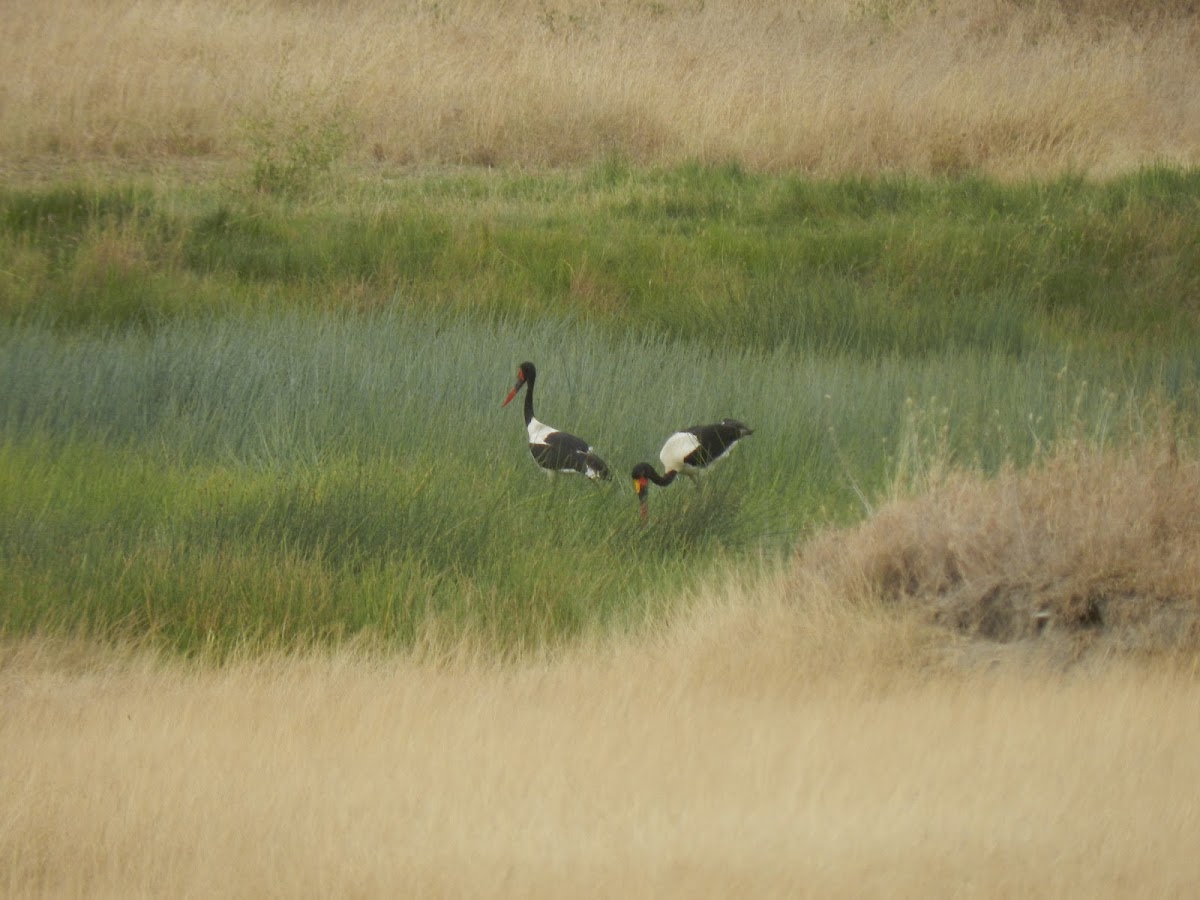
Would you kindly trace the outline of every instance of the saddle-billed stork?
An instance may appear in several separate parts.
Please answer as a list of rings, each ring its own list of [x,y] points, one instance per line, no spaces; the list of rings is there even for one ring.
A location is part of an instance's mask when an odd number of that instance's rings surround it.
[[[662,487],[669,486],[680,473],[693,479],[705,468],[726,456],[743,437],[753,434],[753,430],[740,421],[727,418],[716,424],[689,427],[670,435],[659,453],[665,473],[660,476],[650,463],[640,462],[632,469],[632,479],[644,518],[647,514],[648,486],[650,482]]]
[[[516,384],[508,394],[502,405],[506,407],[522,388],[526,388],[524,403],[524,416],[527,426],[529,450],[537,464],[549,472],[578,472],[594,480],[609,480],[611,475],[607,465],[584,440],[568,433],[555,429],[535,419],[533,405],[533,396],[537,372],[533,363],[525,361],[518,367]]]

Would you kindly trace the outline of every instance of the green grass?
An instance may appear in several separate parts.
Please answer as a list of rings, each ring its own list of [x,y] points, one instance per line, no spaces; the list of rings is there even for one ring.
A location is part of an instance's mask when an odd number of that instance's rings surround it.
[[[948,463],[993,470],[1009,460],[1022,465],[1064,435],[1101,443],[1131,440],[1158,427],[1158,409],[1171,408],[1185,433],[1195,419],[1200,366],[1195,319],[1200,181],[1194,173],[1151,171],[1108,184],[875,181],[820,183],[749,176],[735,167],[642,173],[615,164],[579,174],[452,173],[297,197],[253,194],[229,183],[10,187],[0,193],[0,548],[0,633],[47,631],[154,641],[190,654],[365,639],[389,646],[472,636],[501,653],[650,621],[722,566],[762,554],[787,554],[811,529],[858,520],[888,492]],[[704,483],[653,491],[648,522],[640,521],[627,473],[677,428],[729,415],[757,429]],[[543,476],[526,453],[520,409],[499,407],[523,358],[539,363],[538,418],[588,438],[615,471],[611,485]]]
[[[822,352],[929,354],[968,346],[1020,354],[1047,338],[1190,341],[1197,330],[1195,300],[1200,284],[1200,173],[1154,169],[1104,184],[1071,179],[1008,185],[973,179],[921,182],[904,178],[823,182],[750,175],[735,167],[677,169],[645,173],[604,165],[588,172],[541,175],[460,173],[345,183],[320,195],[298,198],[257,193],[222,180],[196,186],[103,184],[0,190],[0,315],[11,321],[39,321],[62,327],[137,324],[246,310],[436,308],[498,318],[528,315],[569,316],[616,331],[631,328],[681,340]]]

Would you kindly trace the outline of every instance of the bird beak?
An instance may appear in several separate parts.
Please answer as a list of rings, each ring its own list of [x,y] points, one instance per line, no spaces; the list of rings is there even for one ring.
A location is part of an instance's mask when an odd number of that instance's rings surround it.
[[[502,405],[504,408],[514,398],[521,387],[526,383],[522,373],[520,371],[518,374],[516,383],[507,396]]]
[[[634,489],[639,501],[640,507],[640,513],[642,518],[647,518],[647,504],[646,500],[647,486],[647,480],[645,477],[633,478]]]

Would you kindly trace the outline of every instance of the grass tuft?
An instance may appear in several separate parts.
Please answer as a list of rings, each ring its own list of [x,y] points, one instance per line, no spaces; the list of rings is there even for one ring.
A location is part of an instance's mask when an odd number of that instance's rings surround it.
[[[907,609],[972,641],[978,652],[996,654],[1001,648],[1036,647],[1060,664],[1076,660],[1087,651],[1146,655],[1193,654],[1200,644],[1200,573],[1194,570],[1200,538],[1200,469],[1188,444],[1166,431],[1126,448],[1102,449],[1092,442],[1065,441],[1028,470],[1005,467],[994,479],[949,463],[928,472],[922,490],[905,489],[855,529],[826,535],[803,547],[796,561],[797,581],[811,591],[819,583],[849,604],[868,598]]]

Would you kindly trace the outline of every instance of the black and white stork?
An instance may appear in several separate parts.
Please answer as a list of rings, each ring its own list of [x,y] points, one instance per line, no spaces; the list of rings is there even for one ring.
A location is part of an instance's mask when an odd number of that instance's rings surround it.
[[[609,480],[611,475],[607,465],[584,440],[540,422],[534,415],[533,396],[537,372],[533,363],[526,361],[518,367],[516,384],[508,394],[502,406],[507,406],[520,390],[525,386],[524,413],[527,428],[529,449],[536,463],[549,472],[578,472],[594,480]]]
[[[631,470],[634,488],[639,500],[643,518],[647,513],[648,486],[651,481],[661,487],[669,486],[681,474],[693,479],[705,468],[726,456],[743,437],[753,434],[753,430],[740,421],[727,418],[716,424],[689,427],[670,435],[659,453],[665,472],[660,476],[650,463],[640,462]]]

